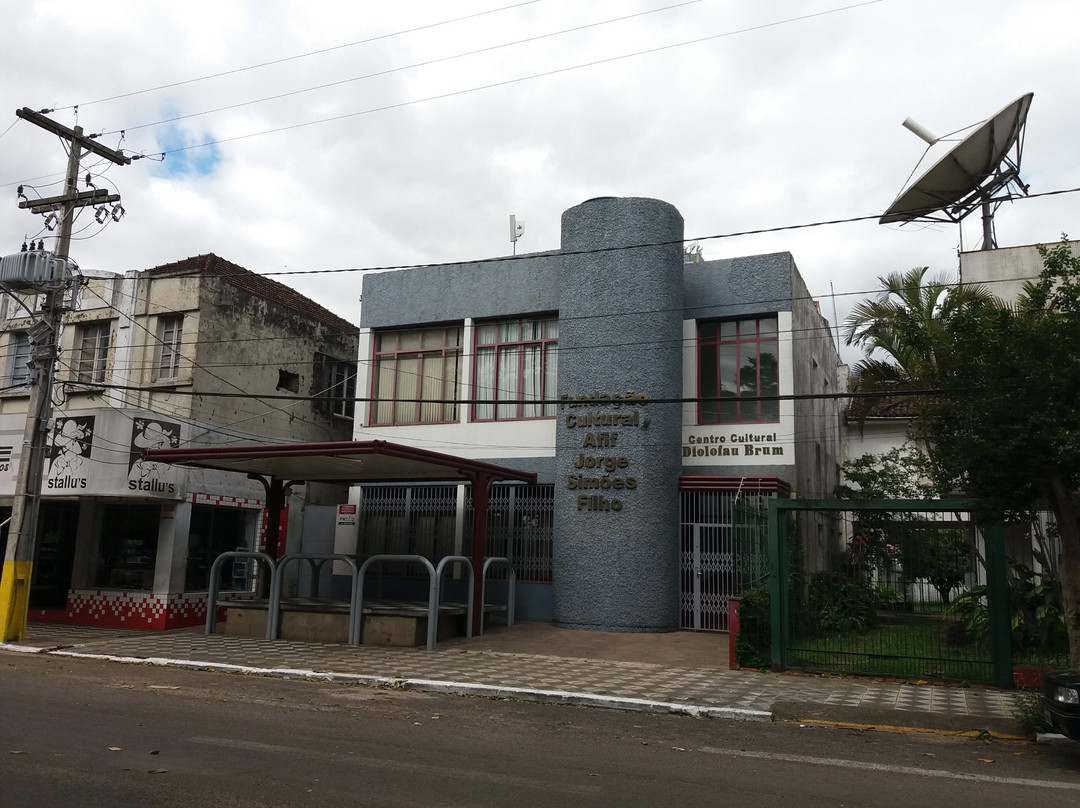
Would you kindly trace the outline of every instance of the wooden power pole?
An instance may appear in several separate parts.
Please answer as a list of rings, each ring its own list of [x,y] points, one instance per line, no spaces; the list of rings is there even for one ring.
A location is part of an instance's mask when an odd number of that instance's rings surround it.
[[[40,320],[34,331],[33,367],[38,371],[36,380],[32,380],[9,535],[0,582],[0,641],[17,641],[25,638],[46,443],[51,413],[52,390],[58,355],[57,339],[61,323],[65,283],[62,276],[47,288]],[[132,161],[120,152],[103,146],[84,134],[81,126],[69,128],[27,108],[15,111],[17,116],[69,142],[69,154],[64,191],[60,196],[20,202],[19,207],[38,213],[57,211],[59,218],[54,254],[58,271],[66,275],[75,210],[89,205],[115,203],[121,197],[103,190],[77,192],[81,157],[87,151],[121,166]]]

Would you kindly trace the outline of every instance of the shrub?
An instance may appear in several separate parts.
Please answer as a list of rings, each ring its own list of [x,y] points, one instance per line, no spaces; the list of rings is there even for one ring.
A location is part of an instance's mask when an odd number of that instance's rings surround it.
[[[736,643],[736,655],[739,666],[752,668],[769,667],[771,663],[771,603],[769,587],[767,583],[743,591],[740,596],[739,623],[739,633]]]
[[[875,594],[873,588],[863,579],[836,572],[818,571],[811,578],[809,589],[809,615],[812,623],[809,627],[811,634],[823,635],[857,633],[866,631],[874,622]]]
[[[1009,560],[1010,584],[1011,643],[1013,652],[1019,654],[1034,651],[1044,654],[1065,656],[1068,652],[1068,641],[1056,574],[1049,570],[1039,573],[1026,566]],[[978,642],[985,641],[989,632],[986,586],[979,585],[972,587],[955,598],[948,611],[963,621],[968,639]]]

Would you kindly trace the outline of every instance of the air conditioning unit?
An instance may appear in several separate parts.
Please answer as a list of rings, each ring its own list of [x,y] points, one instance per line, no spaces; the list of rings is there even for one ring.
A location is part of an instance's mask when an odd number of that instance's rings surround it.
[[[22,292],[44,291],[64,285],[72,273],[68,261],[57,259],[52,252],[41,250],[27,250],[0,258],[0,285],[5,291]]]

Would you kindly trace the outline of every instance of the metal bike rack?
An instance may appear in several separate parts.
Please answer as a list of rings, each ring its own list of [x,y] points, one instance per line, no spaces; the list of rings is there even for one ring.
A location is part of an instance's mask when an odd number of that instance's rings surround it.
[[[318,590],[318,573],[325,561],[342,561],[349,565],[353,581],[351,592],[349,619],[349,637],[353,635],[354,625],[359,626],[360,620],[360,613],[357,602],[357,589],[356,584],[358,569],[355,558],[344,554],[314,554],[292,553],[280,558],[272,576],[267,622],[267,639],[277,639],[280,633],[281,613],[281,593],[284,570],[288,563],[295,561],[308,561],[312,569],[313,583],[316,594]]]
[[[488,557],[483,563],[483,577],[481,587],[481,600],[480,609],[484,610],[486,606],[486,588],[488,571],[491,566],[497,564],[505,564],[509,571],[507,599],[507,627],[512,627],[514,623],[516,590],[516,573],[509,559],[505,557]],[[483,631],[483,620],[479,630]]]
[[[472,618],[474,607],[474,595],[473,591],[474,573],[470,558],[462,555],[451,555],[441,559],[436,569],[436,577],[438,582],[437,605],[441,605],[442,597],[442,576],[447,566],[453,563],[463,563],[468,574],[466,632],[466,638],[472,638]]]
[[[217,621],[217,598],[220,592],[218,581],[219,573],[224,561],[230,558],[251,558],[265,563],[268,568],[272,582],[275,576],[276,565],[271,556],[265,553],[257,551],[227,551],[216,558],[211,567],[207,599],[207,614],[205,634],[209,635],[215,633]],[[268,616],[267,625],[267,638],[272,639],[270,632],[270,621]]]
[[[356,590],[355,601],[357,605],[357,610],[362,616],[364,577],[368,567],[373,563],[386,561],[419,563],[425,566],[429,574],[427,650],[435,650],[438,613],[438,582],[435,569],[429,560],[423,556],[407,554],[379,554],[370,557],[360,566],[355,585]],[[363,620],[358,620],[355,627],[350,627],[351,631],[348,643],[354,645],[360,644],[360,624]]]

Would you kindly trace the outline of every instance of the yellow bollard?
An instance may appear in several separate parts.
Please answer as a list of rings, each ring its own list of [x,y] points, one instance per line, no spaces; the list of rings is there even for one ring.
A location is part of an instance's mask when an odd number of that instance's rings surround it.
[[[28,594],[30,585],[32,562],[26,561],[4,561],[0,584],[0,627],[2,634],[0,641],[20,641],[26,639],[28,607]]]

